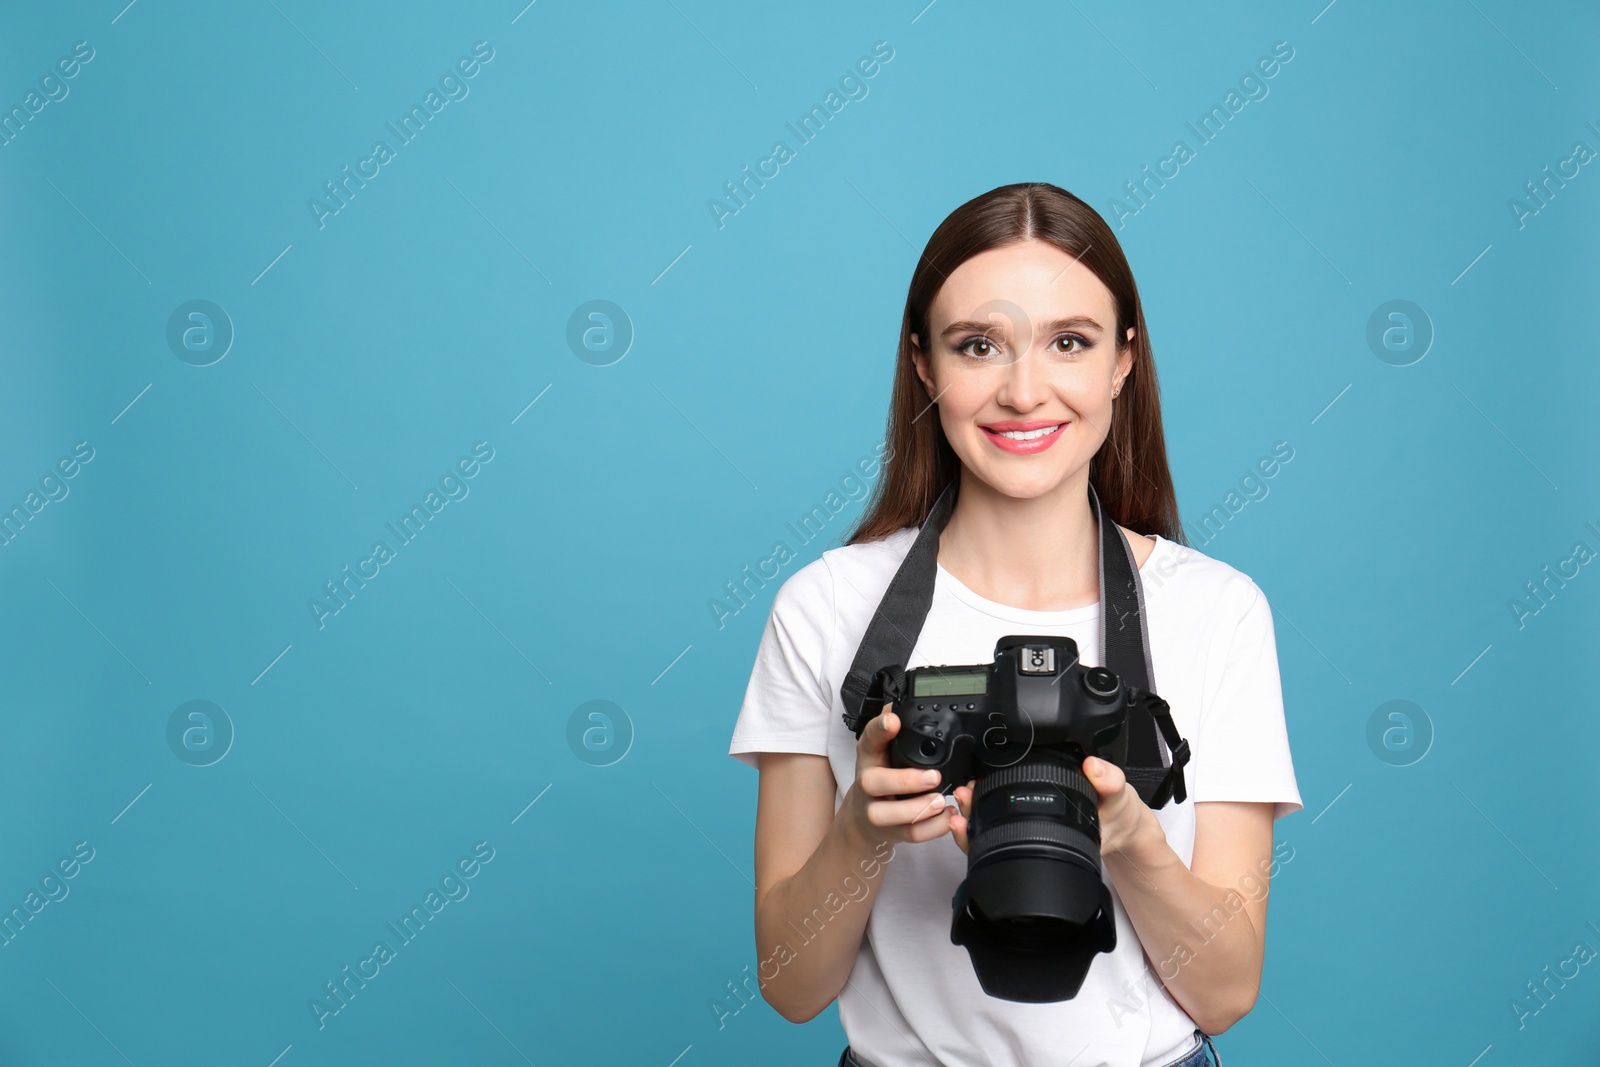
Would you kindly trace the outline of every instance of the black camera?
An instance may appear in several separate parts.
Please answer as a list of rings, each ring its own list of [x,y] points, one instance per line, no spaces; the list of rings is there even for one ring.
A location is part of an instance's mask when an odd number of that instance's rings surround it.
[[[1176,800],[1185,799],[1181,771],[1189,750],[1171,726],[1170,709],[1159,696],[1125,684],[1107,667],[1083,667],[1072,638],[1010,635],[998,639],[992,664],[881,669],[874,676],[858,722],[861,729],[890,702],[903,724],[890,745],[891,766],[940,769],[944,793],[973,778],[967,876],[954,895],[951,941],[966,947],[984,992],[1003,999],[1036,1003],[1069,999],[1077,994],[1096,954],[1116,948],[1113,902],[1102,877],[1097,792],[1081,770],[1086,757],[1095,756],[1122,765],[1130,716],[1152,716],[1171,745]],[[1164,807],[1169,790],[1155,790],[1153,807]]]

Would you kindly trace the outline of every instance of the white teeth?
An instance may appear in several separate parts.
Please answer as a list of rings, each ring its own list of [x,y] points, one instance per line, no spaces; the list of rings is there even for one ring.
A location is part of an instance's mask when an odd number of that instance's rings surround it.
[[[999,435],[1014,440],[1023,441],[1036,439],[1052,433],[1059,429],[1061,424],[1055,426],[1042,428],[1030,431],[1001,431]]]

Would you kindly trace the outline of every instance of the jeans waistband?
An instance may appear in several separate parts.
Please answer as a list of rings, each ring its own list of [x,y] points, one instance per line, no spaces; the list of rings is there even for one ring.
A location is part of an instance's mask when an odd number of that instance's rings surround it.
[[[858,1058],[848,1044],[841,1054],[837,1067],[876,1067],[876,1065]]]
[[[1194,1034],[1197,1044],[1185,1055],[1168,1066],[1170,1067],[1222,1067],[1220,1058],[1209,1035],[1196,1028]]]
[[[1216,1067],[1224,1067],[1210,1036],[1205,1034],[1197,1028],[1195,1034],[1200,1043],[1184,1058],[1171,1067],[1207,1067],[1208,1062]],[[876,1065],[858,1058],[851,1047],[847,1044],[839,1059],[837,1067],[876,1067]]]

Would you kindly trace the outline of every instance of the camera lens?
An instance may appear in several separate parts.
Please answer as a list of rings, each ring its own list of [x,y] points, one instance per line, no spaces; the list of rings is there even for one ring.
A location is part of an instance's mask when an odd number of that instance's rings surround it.
[[[1105,667],[1096,667],[1088,670],[1082,676],[1084,687],[1090,695],[1103,699],[1115,696],[1119,685],[1119,681],[1115,674]]]
[[[966,947],[984,992],[1008,1000],[1039,1003],[1069,999],[1077,994],[1095,954],[1116,948],[1114,904],[1102,874],[1096,790],[1080,772],[1080,759],[1068,751],[1040,748],[1019,764],[989,770],[978,778],[970,805],[968,871],[952,902],[951,942]]]

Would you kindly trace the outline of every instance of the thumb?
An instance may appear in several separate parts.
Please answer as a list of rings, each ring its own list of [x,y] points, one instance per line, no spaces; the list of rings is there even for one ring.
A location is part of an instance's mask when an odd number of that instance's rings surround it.
[[[871,721],[863,736],[864,746],[864,753],[874,764],[887,764],[888,749],[893,738],[898,732],[900,724],[898,716],[893,713],[889,706],[885,706],[881,713]]]
[[[1106,760],[1096,757],[1089,757],[1084,762],[1083,767],[1086,775],[1100,796],[1108,796],[1119,792],[1127,781],[1121,768]]]

